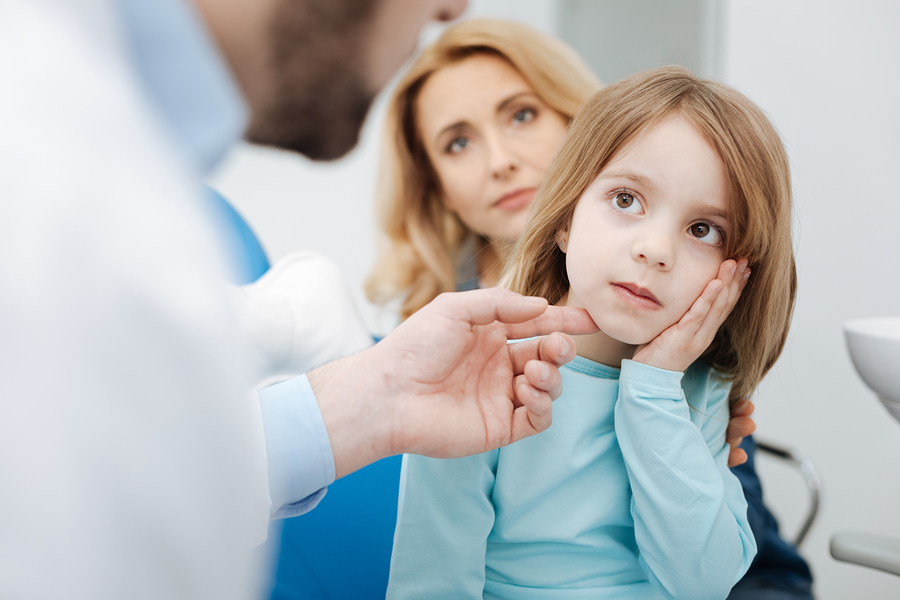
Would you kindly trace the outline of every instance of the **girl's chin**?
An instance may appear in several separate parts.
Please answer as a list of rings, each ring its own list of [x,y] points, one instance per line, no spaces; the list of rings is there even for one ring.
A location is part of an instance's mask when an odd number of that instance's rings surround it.
[[[614,326],[605,327],[601,324],[597,323],[601,331],[610,341],[627,346],[636,347],[646,344],[654,339],[659,335],[640,331],[636,331],[630,328],[624,328],[620,326]]]

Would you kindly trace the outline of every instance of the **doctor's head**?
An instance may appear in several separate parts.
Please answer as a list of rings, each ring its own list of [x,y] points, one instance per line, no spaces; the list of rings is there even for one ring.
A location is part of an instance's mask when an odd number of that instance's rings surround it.
[[[374,97],[416,48],[420,29],[430,20],[448,21],[457,18],[465,8],[467,0],[194,0],[230,67],[250,107],[251,120],[247,135],[249,141],[299,152],[313,159],[328,160],[342,157],[356,145],[363,122]]]

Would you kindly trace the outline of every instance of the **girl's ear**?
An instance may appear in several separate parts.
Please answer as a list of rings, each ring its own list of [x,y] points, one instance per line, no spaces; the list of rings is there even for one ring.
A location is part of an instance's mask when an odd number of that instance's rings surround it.
[[[556,236],[556,240],[557,244],[561,251],[565,254],[566,252],[568,240],[568,225],[565,228],[558,230]]]

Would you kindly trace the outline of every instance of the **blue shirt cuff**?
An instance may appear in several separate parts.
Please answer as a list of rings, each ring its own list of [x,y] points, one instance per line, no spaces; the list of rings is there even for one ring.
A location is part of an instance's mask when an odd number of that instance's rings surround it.
[[[334,460],[326,428],[316,398],[308,380],[305,375],[266,388],[258,392],[265,433],[271,505],[270,516],[274,519],[296,516],[314,508],[325,494],[326,489],[335,479]]]
[[[662,393],[661,398],[680,400],[683,396],[681,384],[684,373],[679,371],[672,371],[655,367],[624,358],[621,363],[620,382],[625,382],[646,390],[651,390],[655,393]]]

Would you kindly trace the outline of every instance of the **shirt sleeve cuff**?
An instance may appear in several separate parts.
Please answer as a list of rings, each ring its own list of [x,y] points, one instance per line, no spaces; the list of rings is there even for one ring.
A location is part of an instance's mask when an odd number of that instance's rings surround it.
[[[679,401],[684,395],[680,384],[685,373],[678,371],[672,371],[650,366],[645,364],[626,359],[622,361],[620,375],[620,382],[626,382],[640,389],[652,392],[654,394],[660,394],[660,397]]]
[[[258,392],[265,433],[271,504],[270,517],[274,519],[296,516],[314,508],[325,494],[326,489],[335,479],[334,461],[329,438],[316,398],[305,375],[266,388]]]

